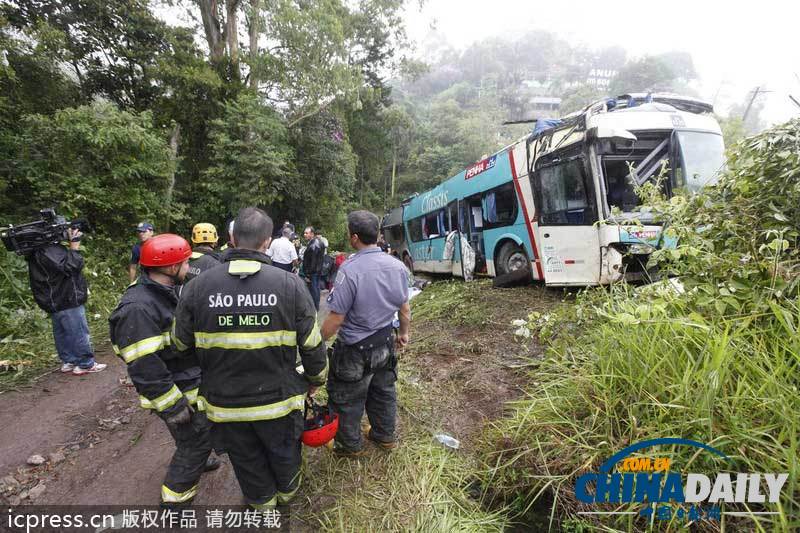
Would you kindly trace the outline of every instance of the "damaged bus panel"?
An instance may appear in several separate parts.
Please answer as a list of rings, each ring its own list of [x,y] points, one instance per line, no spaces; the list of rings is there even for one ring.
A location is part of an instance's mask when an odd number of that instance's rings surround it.
[[[724,164],[724,148],[720,128],[709,104],[689,97],[653,94],[630,94],[598,101],[581,111],[559,120],[540,120],[531,134],[467,168],[431,190],[410,198],[389,217],[404,261],[416,271],[452,274],[470,279],[474,272],[494,276],[529,268],[532,278],[553,286],[594,285],[647,278],[646,266],[649,255],[658,247],[675,246],[662,232],[662,225],[641,209],[636,189],[648,181],[655,183],[668,198],[682,190],[692,192],[714,183]],[[402,232],[398,232],[398,219],[402,218]]]

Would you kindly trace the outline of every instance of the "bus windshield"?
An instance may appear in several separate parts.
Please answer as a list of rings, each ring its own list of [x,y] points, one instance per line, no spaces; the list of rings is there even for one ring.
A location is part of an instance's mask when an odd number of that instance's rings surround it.
[[[675,185],[679,187],[685,186],[690,192],[696,192],[705,186],[715,184],[718,180],[719,174],[725,164],[724,145],[722,136],[713,133],[690,131],[677,131],[676,136],[680,157],[680,165],[676,165]]]

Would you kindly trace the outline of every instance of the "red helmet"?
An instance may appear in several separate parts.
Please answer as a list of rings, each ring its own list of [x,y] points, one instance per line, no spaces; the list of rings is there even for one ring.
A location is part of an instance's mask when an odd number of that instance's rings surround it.
[[[338,415],[331,412],[327,405],[319,405],[307,400],[305,411],[305,415],[304,430],[302,434],[302,442],[306,445],[312,447],[318,447],[324,445],[333,439],[337,433],[339,422]],[[311,418],[307,417],[310,409],[312,414]]]
[[[140,254],[140,265],[147,267],[160,267],[173,265],[182,263],[190,257],[192,253],[190,245],[183,237],[173,234],[162,234],[150,238],[142,244]]]

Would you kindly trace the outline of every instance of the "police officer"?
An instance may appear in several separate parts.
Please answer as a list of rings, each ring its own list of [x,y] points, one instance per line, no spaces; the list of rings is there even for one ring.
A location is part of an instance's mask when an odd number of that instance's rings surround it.
[[[332,290],[327,299],[330,312],[322,327],[322,334],[325,341],[338,333],[331,356],[331,373],[327,386],[330,407],[339,414],[339,427],[335,440],[334,452],[343,456],[359,456],[364,454],[360,424],[365,408],[371,425],[367,437],[383,448],[390,449],[396,446],[395,426],[396,410],[396,347],[402,348],[408,343],[410,320],[406,269],[400,261],[382,252],[377,243],[380,219],[372,213],[363,210],[351,212],[347,218],[350,243],[357,252],[344,262],[338,271]],[[396,311],[400,320],[399,331],[395,337],[392,324]]]
[[[131,282],[135,281],[138,276],[139,271],[138,270],[139,266],[141,246],[149,239],[153,237],[154,233],[154,227],[150,222],[143,221],[138,224],[136,230],[139,241],[132,246],[130,259],[128,267],[129,278]]]
[[[215,248],[218,241],[218,236],[216,228],[213,224],[207,223],[198,223],[193,228],[191,240],[195,245],[190,258],[188,272],[185,279],[186,283],[203,272],[220,264],[220,257]]]
[[[304,426],[302,413],[306,394],[326,382],[327,358],[311,297],[298,276],[269,265],[265,253],[271,241],[273,222],[264,211],[251,207],[242,209],[235,218],[232,247],[225,256],[223,266],[208,271],[184,287],[176,316],[175,342],[179,349],[197,355],[203,372],[199,401],[212,425],[212,438],[215,448],[227,451],[247,503],[256,508],[270,507],[290,501],[300,486],[301,437]],[[296,370],[298,349],[303,367],[303,375]]]
[[[208,424],[205,417],[190,407],[196,403],[201,374],[195,358],[180,358],[171,347],[170,334],[174,313],[178,300],[174,287],[186,276],[191,248],[184,238],[171,234],[163,234],[148,239],[142,246],[139,263],[142,271],[137,281],[128,287],[119,304],[109,318],[111,339],[115,353],[125,361],[130,378],[139,394],[141,406],[158,414],[165,422],[177,446],[162,486],[161,499],[164,504],[184,504],[190,502],[197,493],[199,479],[203,471],[218,468],[219,460],[209,457],[211,450]]]

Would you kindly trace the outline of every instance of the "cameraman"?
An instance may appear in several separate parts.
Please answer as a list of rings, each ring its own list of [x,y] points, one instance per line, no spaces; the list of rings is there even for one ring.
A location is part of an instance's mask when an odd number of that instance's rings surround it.
[[[99,372],[105,369],[107,364],[95,363],[84,306],[87,299],[87,285],[86,280],[81,272],[84,266],[84,260],[79,250],[82,233],[76,228],[68,228],[69,249],[59,243],[52,243],[35,249],[25,256],[28,262],[31,290],[38,305],[51,316],[55,343],[58,354],[63,363],[60,372],[78,375]]]

